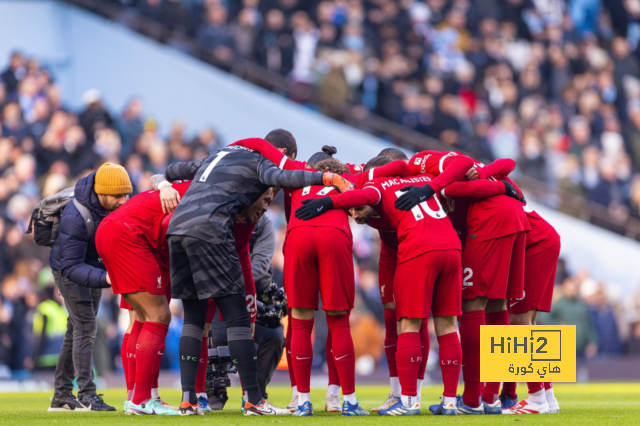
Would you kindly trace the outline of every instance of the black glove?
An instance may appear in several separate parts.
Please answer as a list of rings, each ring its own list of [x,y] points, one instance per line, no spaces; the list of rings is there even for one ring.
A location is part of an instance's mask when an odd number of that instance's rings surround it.
[[[518,192],[514,187],[512,184],[507,181],[502,181],[506,188],[505,195],[509,197],[513,198],[519,201],[521,201],[520,196]]]
[[[303,206],[299,208],[295,211],[295,217],[299,219],[305,220],[309,220],[319,216],[330,210],[334,208],[334,204],[331,197],[322,197],[322,198],[307,200],[302,201]]]
[[[410,186],[400,189],[400,191],[404,192],[395,202],[395,207],[401,210],[408,211],[418,204],[427,200],[434,195],[435,191],[429,184],[424,186]]]

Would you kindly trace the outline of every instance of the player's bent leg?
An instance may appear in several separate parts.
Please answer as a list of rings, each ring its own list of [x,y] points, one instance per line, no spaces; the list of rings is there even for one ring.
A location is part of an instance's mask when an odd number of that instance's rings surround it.
[[[296,410],[293,416],[313,416],[313,407],[310,400],[310,380],[313,351],[311,337],[314,324],[314,310],[307,308],[292,308],[292,336],[291,351],[292,365],[297,384],[298,398]]]
[[[379,415],[389,415],[393,416],[406,415],[416,415],[420,414],[420,404],[417,400],[417,382],[418,372],[422,358],[422,352],[420,336],[420,330],[422,323],[422,318],[405,318],[400,318],[399,327],[398,347],[396,357],[398,374],[402,390],[401,400],[388,409],[379,411]]]
[[[480,384],[480,326],[485,324],[485,310],[488,300],[486,297],[476,297],[478,298],[462,301],[462,309],[463,313],[458,319],[463,359],[462,363],[463,365],[462,369],[465,386],[462,397],[458,398],[457,404],[459,414],[484,414],[484,408],[480,401],[481,397]]]
[[[208,308],[208,304],[207,300],[192,299],[183,299],[184,315],[184,325],[181,333],[179,345],[179,354],[182,394],[182,400],[179,411],[180,415],[203,415],[202,410],[198,407],[195,386],[200,357],[202,336]]]
[[[292,392],[292,396],[291,400],[289,404],[286,408],[292,413],[296,411],[298,404],[298,392],[297,383],[295,377],[291,352],[292,338],[292,315],[290,310],[288,316],[288,320],[286,333],[285,338],[285,348],[289,375]]]
[[[205,388],[208,359],[208,338],[211,327],[211,322],[206,322],[203,330],[202,337],[201,349],[197,374],[196,379],[196,392],[198,405],[203,412],[210,412],[213,410],[209,404],[209,400]],[[210,314],[211,306],[209,306],[208,317]]]
[[[549,413],[550,407],[547,401],[544,383],[540,382],[527,382],[529,396],[526,400],[521,401],[509,408],[502,409],[502,414],[522,414],[545,413]],[[516,325],[532,325],[533,321],[536,316],[537,311],[531,311],[517,314],[511,314],[510,317],[511,324]]]
[[[500,382],[487,382],[482,392],[482,402],[485,408],[485,414],[501,414],[503,406],[499,395],[500,391]],[[506,310],[500,310],[498,311],[485,313],[485,321],[487,325],[510,325],[509,312]],[[488,306],[491,304],[491,308],[501,308],[501,303],[496,302],[494,307],[493,301],[489,301]]]
[[[125,299],[134,309],[138,317],[144,317],[145,321],[136,344],[135,359],[138,365],[136,366],[135,387],[133,398],[129,407],[129,411],[135,414],[154,414],[177,415],[176,408],[162,402],[160,398],[153,398],[151,390],[159,373],[161,359],[165,346],[165,341],[168,330],[168,325],[171,319],[171,315],[165,295],[156,295],[145,292],[124,294]],[[151,403],[152,399],[158,402]]]
[[[457,389],[462,363],[462,351],[457,332],[455,316],[438,316],[434,318],[435,330],[439,346],[439,359],[442,375],[444,387],[443,396],[440,404],[430,406],[429,409],[434,415],[457,415],[457,410],[456,401]]]
[[[127,396],[123,408],[123,412],[127,413],[129,404],[133,397],[133,393],[135,378],[129,375],[128,341],[136,318],[135,313],[132,309],[127,309],[129,316],[129,324],[123,338],[121,346],[121,360],[124,373],[127,392]]]
[[[426,372],[426,368],[430,349],[430,335],[428,325],[428,319],[423,319],[422,324],[420,330],[420,334],[422,354],[422,360],[418,370],[417,391],[417,397],[419,402],[421,402],[421,396],[422,388]]]
[[[389,408],[400,400],[401,393],[401,389],[397,371],[396,357],[398,334],[398,324],[396,319],[395,302],[388,302],[383,304],[384,310],[385,332],[384,348],[388,364],[390,380],[390,392],[388,398],[379,406],[375,407],[370,411],[377,412]]]
[[[340,379],[333,354],[331,328],[328,329],[325,347],[325,356],[328,372],[328,386],[325,401],[325,412],[341,412],[340,387]]]
[[[255,343],[252,337],[250,325],[250,317],[246,307],[245,297],[241,294],[232,294],[222,297],[214,297],[215,303],[225,321],[230,355],[237,367],[239,377],[248,399],[244,405],[244,415],[278,415],[291,414],[288,410],[280,409],[264,399],[260,392],[257,374],[257,359]]]
[[[326,310],[327,323],[331,333],[333,356],[341,383],[344,399],[341,412],[343,416],[357,416],[368,415],[369,413],[361,408],[356,397],[355,390],[355,353],[350,329],[349,314],[346,310],[342,311],[336,311]]]

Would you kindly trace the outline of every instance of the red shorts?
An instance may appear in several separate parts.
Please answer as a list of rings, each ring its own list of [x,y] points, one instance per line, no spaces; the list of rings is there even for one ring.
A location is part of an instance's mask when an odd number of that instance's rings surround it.
[[[133,232],[127,227],[107,219],[101,223],[96,235],[96,246],[102,260],[108,272],[114,294],[123,294],[145,292],[156,295],[166,295],[170,300],[171,294],[170,275],[160,267],[151,248],[142,236]]]
[[[462,284],[460,250],[441,250],[428,252],[397,265],[393,286],[397,319],[404,318],[429,318],[431,311],[434,317],[441,316],[456,316],[461,315],[461,300]]]
[[[287,237],[287,249],[285,253],[285,264],[284,269],[286,290],[289,308],[301,308],[318,309],[320,296],[322,300],[322,306],[324,310],[349,311],[353,308],[355,295],[354,270],[352,252],[352,240],[344,231],[331,227],[300,226],[289,231]]]
[[[557,245],[538,252],[530,256],[526,255],[525,260],[525,269],[524,290],[522,298],[510,298],[508,308],[510,313],[519,314],[525,313],[531,311],[537,311],[550,312],[553,295],[557,265],[560,252],[560,244],[559,240]]]
[[[250,315],[250,322],[255,324],[257,315],[256,300],[256,291],[255,285],[251,288],[248,286],[245,287],[246,291],[246,299],[247,309]],[[206,319],[206,323],[211,323],[216,313],[217,307],[213,298],[208,298],[208,309]],[[252,277],[247,277],[247,274],[252,274],[252,270],[249,266],[249,268],[243,268],[243,277],[246,283],[250,282],[253,283]],[[219,313],[219,317],[220,321],[225,321],[221,313]],[[251,278],[251,282],[247,279]]]
[[[379,264],[378,277],[381,300],[383,304],[393,302],[393,282],[397,264],[397,257],[386,253],[384,249],[381,249],[380,253]]]
[[[503,237],[479,242],[468,240],[462,256],[463,278],[463,284],[462,299],[471,300],[480,297],[487,297],[491,299],[505,299],[522,297],[524,286],[524,272],[525,254],[526,232],[520,232]]]

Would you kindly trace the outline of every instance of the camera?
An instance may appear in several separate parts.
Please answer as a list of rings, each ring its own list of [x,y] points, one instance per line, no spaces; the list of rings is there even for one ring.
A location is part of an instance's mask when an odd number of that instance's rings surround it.
[[[229,378],[228,374],[235,374],[237,370],[235,365],[231,359],[228,346],[223,346],[215,348],[209,348],[209,355],[206,375],[205,390],[209,399],[212,410],[221,410],[228,399],[226,388],[231,386],[231,382]]]
[[[288,310],[287,305],[287,299],[283,288],[279,288],[272,282],[261,294],[257,299],[257,312],[256,323],[267,328],[277,328],[281,326],[281,319],[286,315]]]

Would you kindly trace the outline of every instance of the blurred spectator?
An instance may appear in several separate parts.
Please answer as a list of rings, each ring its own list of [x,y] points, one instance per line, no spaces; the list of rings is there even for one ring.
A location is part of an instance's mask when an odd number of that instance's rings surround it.
[[[539,323],[544,324],[552,324],[559,325],[572,324],[576,325],[576,349],[578,357],[582,360],[593,358],[597,354],[598,348],[597,332],[593,324],[591,313],[588,305],[580,295],[580,277],[570,277],[565,280],[561,286],[560,291],[561,297],[555,301],[549,314],[540,313],[539,318]]]
[[[589,305],[591,315],[597,335],[598,347],[598,356],[615,356],[622,354],[622,345],[616,317],[613,305],[610,301],[606,292],[606,287],[601,283],[597,283],[593,280],[584,281],[581,287],[581,293]]]

